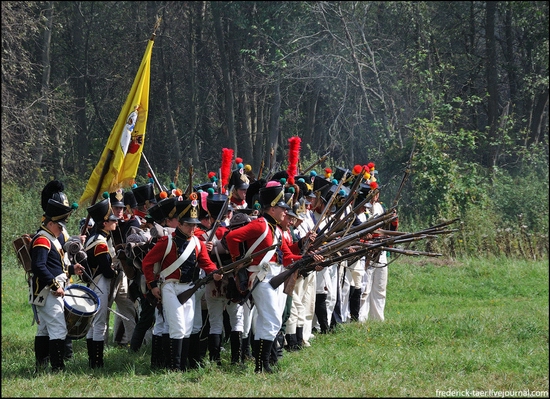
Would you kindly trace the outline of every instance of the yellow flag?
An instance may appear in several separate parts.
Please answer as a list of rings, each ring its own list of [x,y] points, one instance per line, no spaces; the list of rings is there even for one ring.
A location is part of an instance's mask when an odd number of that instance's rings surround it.
[[[105,191],[114,192],[117,188],[132,185],[134,181],[140,161],[144,142],[148,112],[150,77],[150,63],[154,38],[154,34],[148,44],[130,92],[111,132],[106,146],[97,165],[93,171],[79,202],[80,205],[88,201],[96,202],[97,196]]]

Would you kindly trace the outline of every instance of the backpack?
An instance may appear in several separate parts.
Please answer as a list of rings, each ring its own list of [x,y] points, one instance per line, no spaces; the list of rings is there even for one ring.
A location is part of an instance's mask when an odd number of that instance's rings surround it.
[[[13,241],[13,245],[19,262],[27,274],[31,272],[31,243],[35,235],[24,234],[17,238]]]

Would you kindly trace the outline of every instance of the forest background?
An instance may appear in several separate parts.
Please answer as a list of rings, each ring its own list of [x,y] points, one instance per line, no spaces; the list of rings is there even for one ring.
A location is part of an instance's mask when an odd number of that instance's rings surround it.
[[[442,251],[450,256],[495,254],[535,259],[548,257],[548,182],[549,34],[548,1],[380,2],[265,2],[171,1],[112,2],[2,1],[2,184],[21,194],[38,198],[43,185],[54,177],[64,182],[70,201],[77,201],[106,144],[110,132],[129,91],[156,21],[161,18],[152,55],[149,114],[143,151],[161,182],[187,186],[189,166],[193,165],[193,184],[206,183],[208,172],[220,168],[222,147],[230,148],[258,173],[264,161],[263,175],[287,168],[288,137],[301,137],[300,167],[301,171],[329,152],[328,159],[316,166],[316,172],[375,162],[384,203],[392,205],[406,169],[411,171],[399,199],[400,222],[404,228],[426,227],[442,219],[460,218],[460,233],[438,241],[433,251]],[[2,231],[2,251],[11,250],[12,239],[37,227],[32,224],[20,223],[21,231]],[[16,213],[2,197],[2,217],[16,218]],[[147,182],[147,167],[142,163],[135,183]],[[42,212],[36,199],[36,210],[25,216],[38,221]],[[78,209],[77,218],[86,217],[85,209]]]

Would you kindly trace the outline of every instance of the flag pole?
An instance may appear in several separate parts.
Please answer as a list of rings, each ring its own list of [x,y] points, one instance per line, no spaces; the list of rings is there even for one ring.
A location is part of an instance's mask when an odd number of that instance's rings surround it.
[[[143,144],[145,137],[149,99],[150,72],[151,54],[155,36],[160,23],[160,18],[157,19],[154,29],[129,93],[109,136],[105,149],[96,167],[93,171],[79,202],[81,204],[91,199],[92,206],[98,198],[102,189],[110,191],[115,187],[134,182],[140,160],[142,156]]]
[[[143,152],[142,153],[141,155],[147,166],[155,184],[160,192],[164,191],[168,191],[166,189],[162,187],[153,170],[148,160]]]

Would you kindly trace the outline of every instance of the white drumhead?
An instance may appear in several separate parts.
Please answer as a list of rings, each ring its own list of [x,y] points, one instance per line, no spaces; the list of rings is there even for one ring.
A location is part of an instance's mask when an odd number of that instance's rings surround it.
[[[98,305],[96,300],[94,296],[89,292],[77,286],[72,285],[65,290],[65,294],[64,298],[65,306],[76,313],[80,313],[84,314],[89,313],[94,313],[97,309]]]

